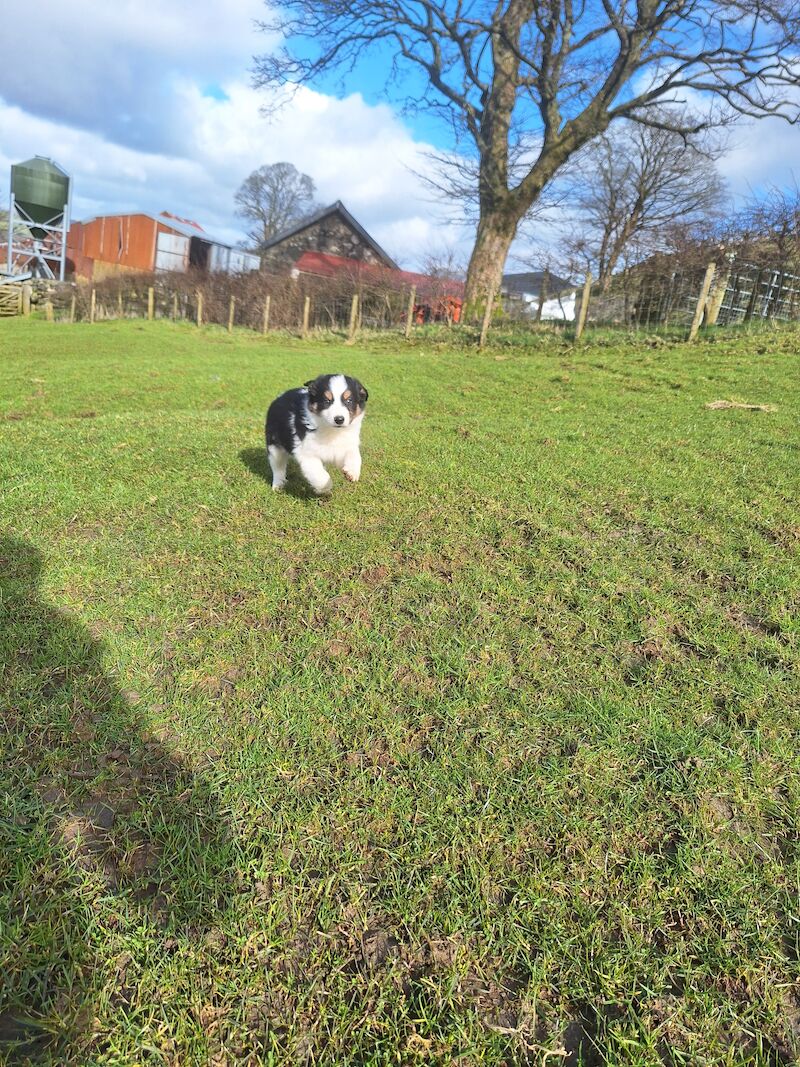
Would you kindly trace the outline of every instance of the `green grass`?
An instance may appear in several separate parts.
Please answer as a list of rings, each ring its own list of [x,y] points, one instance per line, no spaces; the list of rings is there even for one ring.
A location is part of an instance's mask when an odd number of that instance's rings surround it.
[[[800,333],[671,345],[600,335],[581,348],[544,333],[521,346],[459,351],[434,331],[411,346],[398,339],[305,342],[163,324],[124,322],[73,327],[13,319],[0,322],[0,739],[0,1060],[61,1064],[636,1064],[790,1064],[800,1055],[798,621]],[[318,502],[296,478],[285,495],[270,492],[262,452],[262,415],[272,396],[318,373],[343,369],[369,386],[362,483],[336,480],[332,498]],[[732,399],[776,405],[773,412],[706,409],[707,401]]]

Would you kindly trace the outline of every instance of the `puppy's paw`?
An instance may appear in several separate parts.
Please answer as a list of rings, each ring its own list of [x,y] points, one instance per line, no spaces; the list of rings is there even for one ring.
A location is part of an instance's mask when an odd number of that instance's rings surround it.
[[[314,486],[314,491],[316,495],[321,496],[329,495],[332,491],[333,487],[333,481],[329,478],[327,483],[325,485],[318,487]]]
[[[279,492],[285,489],[285,483],[273,483],[272,488],[273,492]]]
[[[350,482],[358,482],[360,475],[356,473],[351,472],[345,469],[343,472],[344,477]]]

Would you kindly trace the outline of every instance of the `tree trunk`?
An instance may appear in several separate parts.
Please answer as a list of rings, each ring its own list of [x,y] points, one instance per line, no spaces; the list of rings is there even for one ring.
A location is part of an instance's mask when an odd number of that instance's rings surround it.
[[[599,280],[602,292],[606,293],[610,286],[614,269],[619,261],[629,241],[636,232],[641,216],[640,210],[637,205],[625,221],[621,230],[607,255]]]
[[[542,275],[539,297],[535,317],[535,322],[541,322],[544,305],[549,296],[549,283],[550,273],[548,268],[545,268]]]
[[[479,223],[475,245],[472,252],[467,273],[465,292],[465,304],[469,313],[475,314],[477,309],[485,306],[489,292],[495,297],[500,288],[505,263],[510,246],[516,232],[517,220],[510,221],[507,212],[492,210],[483,212]]]

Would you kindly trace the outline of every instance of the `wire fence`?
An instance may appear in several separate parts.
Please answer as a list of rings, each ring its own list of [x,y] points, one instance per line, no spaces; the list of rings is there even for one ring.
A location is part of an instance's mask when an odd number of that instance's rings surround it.
[[[721,326],[761,320],[788,322],[800,320],[800,276],[781,269],[759,267],[751,264],[728,270],[717,321]]]
[[[372,279],[326,278],[304,275],[294,278],[253,273],[237,275],[221,274],[184,275],[159,273],[155,274],[115,274],[92,284],[50,285],[35,298],[48,319],[61,322],[94,323],[125,318],[165,319],[232,328],[237,327],[264,332],[275,330],[292,332],[335,331],[350,333],[362,329],[407,331],[409,326],[430,321],[452,321],[453,313],[446,283],[431,279],[431,284],[419,292],[415,286],[396,286]]]
[[[397,332],[409,336],[415,327],[433,321],[464,327],[482,342],[509,329],[559,330],[578,340],[587,329],[613,328],[695,338],[701,328],[769,325],[800,320],[800,275],[778,268],[723,259],[721,263],[706,263],[700,256],[678,264],[675,257],[656,257],[601,284],[588,277],[582,289],[553,295],[549,304],[557,309],[555,321],[544,321],[520,300],[501,300],[478,309],[465,321],[460,301],[452,296],[453,284],[445,279],[431,279],[423,286],[398,286],[388,273],[386,279],[248,274],[114,274],[93,284],[52,285],[39,292],[36,307],[54,322],[91,323],[128,318],[181,321],[262,332],[285,331],[305,336],[331,330],[353,338],[359,329]],[[14,294],[0,310],[9,314],[26,312],[26,301]]]
[[[583,327],[620,327],[630,330],[691,336],[703,328],[747,326],[753,328],[800,320],[800,276],[787,270],[750,263],[740,263],[724,258],[719,263],[698,261],[676,265],[674,258],[665,257],[617,275],[604,284],[590,282]],[[588,291],[584,289],[576,315],[576,323],[580,323],[582,305]]]
[[[655,329],[688,329],[694,316],[703,279],[703,272],[674,270],[635,279],[626,278],[609,289],[597,284],[592,287],[587,315],[587,325],[613,325],[641,329],[651,332]]]

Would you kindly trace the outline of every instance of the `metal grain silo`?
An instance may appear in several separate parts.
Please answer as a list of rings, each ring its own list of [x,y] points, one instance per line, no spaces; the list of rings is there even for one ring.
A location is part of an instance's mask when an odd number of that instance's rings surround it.
[[[8,254],[8,274],[28,272],[45,277],[63,280],[71,189],[71,178],[60,166],[48,158],[38,156],[11,167]]]

